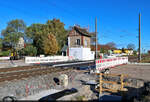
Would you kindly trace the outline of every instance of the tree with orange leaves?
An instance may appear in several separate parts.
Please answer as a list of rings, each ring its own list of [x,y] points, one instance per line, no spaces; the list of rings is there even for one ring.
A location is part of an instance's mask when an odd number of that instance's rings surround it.
[[[59,49],[58,44],[56,40],[56,37],[52,34],[48,34],[46,38],[45,37],[43,41],[44,53],[47,55],[55,55],[58,51]]]

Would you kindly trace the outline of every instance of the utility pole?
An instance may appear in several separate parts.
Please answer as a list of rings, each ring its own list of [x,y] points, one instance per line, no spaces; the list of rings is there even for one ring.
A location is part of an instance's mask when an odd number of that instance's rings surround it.
[[[139,12],[139,47],[138,51],[139,49],[138,53],[139,51],[138,60],[140,63],[141,59],[141,14]]]
[[[95,61],[98,57],[97,56],[97,17],[95,20]]]

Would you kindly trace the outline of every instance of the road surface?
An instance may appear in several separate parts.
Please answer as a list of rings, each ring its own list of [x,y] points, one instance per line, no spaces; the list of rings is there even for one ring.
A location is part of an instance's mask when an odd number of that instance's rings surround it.
[[[120,66],[110,69],[110,73],[122,74],[126,74],[130,76],[128,77],[141,79],[148,81],[150,81],[150,65],[133,65],[127,64],[129,65],[124,65]]]
[[[25,60],[17,60],[9,61],[11,60],[7,60],[3,61],[0,61],[0,68],[9,68],[19,66],[28,66],[32,64],[27,64],[23,61]]]

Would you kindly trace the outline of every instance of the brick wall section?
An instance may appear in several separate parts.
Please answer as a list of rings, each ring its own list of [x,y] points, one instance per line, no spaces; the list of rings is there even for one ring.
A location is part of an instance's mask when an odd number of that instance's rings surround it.
[[[83,43],[86,43],[85,42],[86,39],[87,43],[87,46],[85,46],[85,44],[84,44],[84,48],[85,47],[90,48],[90,37],[88,37],[84,36],[83,39]]]
[[[70,40],[70,47],[79,47],[83,45],[77,45],[76,42],[77,39],[80,39],[80,44],[81,42],[81,35],[73,29],[69,34]]]
[[[67,48],[67,56],[69,56],[69,48]]]
[[[80,35],[79,33],[74,30],[73,30],[69,33],[70,41],[70,47],[79,47],[84,46],[82,47],[90,48],[90,37]],[[76,42],[77,39],[80,39],[80,45],[77,45]],[[85,46],[85,39],[87,42],[87,46]]]
[[[81,45],[83,45],[84,46],[83,40],[84,42],[83,38],[85,37],[81,36]]]
[[[80,39],[80,44],[81,42],[81,36],[71,36],[70,39],[70,47],[79,47],[83,45],[77,45],[76,42],[77,39]]]

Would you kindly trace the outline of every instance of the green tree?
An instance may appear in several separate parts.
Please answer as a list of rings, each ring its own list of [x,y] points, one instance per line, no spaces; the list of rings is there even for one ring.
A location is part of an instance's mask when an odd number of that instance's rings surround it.
[[[48,32],[44,32],[45,30],[44,29],[46,28],[44,24],[33,24],[27,28],[26,31],[27,36],[33,40],[33,44],[37,49],[38,53],[37,51],[37,54],[44,54],[43,45],[43,41],[47,33]]]
[[[2,49],[2,39],[0,37],[0,52]]]
[[[64,25],[65,24],[59,21],[61,20],[57,19],[52,19],[54,20],[49,20],[45,23],[47,24],[33,24],[27,28],[26,32],[27,36],[33,39],[33,45],[37,48],[38,52],[38,54],[44,54],[44,49],[43,42],[48,35],[49,34],[53,34],[55,36],[58,43],[59,51],[59,53],[62,47],[63,47],[67,40],[66,41],[67,37],[67,30],[65,30]]]
[[[47,24],[47,28],[49,31],[47,32],[54,34],[54,36],[55,36],[58,43],[59,48],[61,49],[64,45],[65,43],[66,45],[67,33],[68,33],[66,29],[65,31],[64,24],[65,23],[63,23],[58,19],[54,19],[52,20],[48,20],[46,24]]]
[[[105,53],[104,48],[100,48],[100,53],[104,53],[104,51]]]
[[[52,55],[56,54],[59,49],[55,36],[53,34],[49,34],[45,39],[43,43],[44,49],[44,53],[47,55]]]
[[[6,42],[10,42],[14,44],[18,44],[17,43],[20,37],[22,37],[26,34],[24,32],[26,28],[26,26],[23,20],[15,19],[17,20],[13,20],[7,23],[7,27],[6,28],[1,31],[3,32],[1,32],[4,37],[4,41]]]
[[[133,53],[134,57],[135,56],[137,55],[137,51],[134,50]]]
[[[35,47],[32,45],[27,45],[29,46],[25,46],[27,47],[23,49],[24,50],[19,53],[29,56],[35,56],[37,54],[37,50],[36,47]]]

